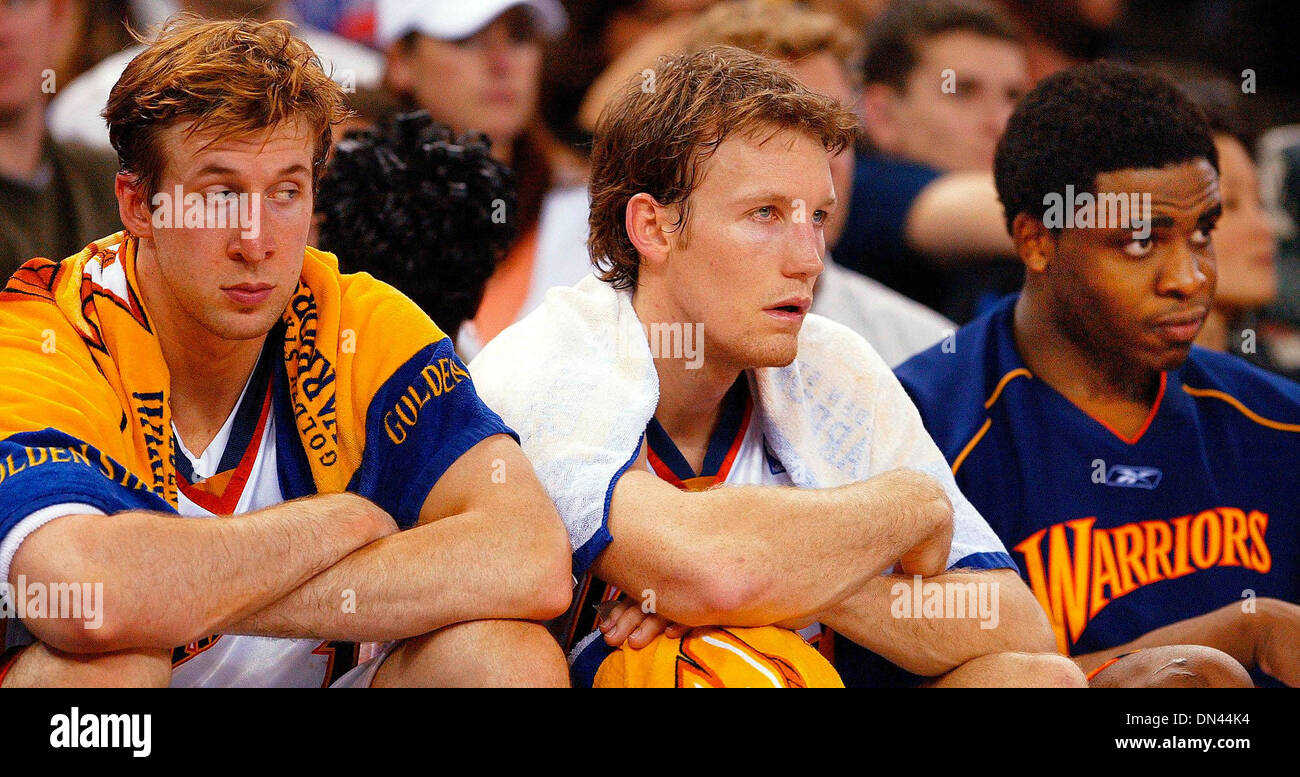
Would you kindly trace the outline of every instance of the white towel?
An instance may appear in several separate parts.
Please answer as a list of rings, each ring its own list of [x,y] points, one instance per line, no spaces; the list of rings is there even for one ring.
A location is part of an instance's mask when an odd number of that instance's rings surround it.
[[[520,435],[522,446],[568,528],[576,573],[581,574],[611,540],[607,527],[609,504],[615,482],[637,457],[645,429],[658,404],[658,381],[647,339],[631,303],[631,296],[590,275],[574,286],[551,289],[540,308],[502,332],[469,365],[479,395]],[[797,359],[786,367],[750,370],[756,416],[771,448],[797,487],[824,488],[862,480],[897,467],[908,467],[932,475],[943,485],[955,508],[954,536],[948,564],[980,568],[1015,567],[1000,540],[958,489],[946,461],[924,429],[919,414],[888,367],[866,341],[846,327],[810,313],[800,331]]]

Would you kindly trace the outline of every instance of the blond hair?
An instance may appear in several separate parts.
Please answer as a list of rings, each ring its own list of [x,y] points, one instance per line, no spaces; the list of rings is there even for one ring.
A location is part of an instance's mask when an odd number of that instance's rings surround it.
[[[307,44],[292,35],[292,24],[281,20],[262,22],[247,20],[209,21],[187,14],[170,20],[141,54],[131,61],[111,91],[104,114],[121,169],[137,177],[149,193],[156,192],[164,164],[158,133],[176,120],[190,120],[187,136],[206,131],[225,137],[249,137],[285,121],[303,120],[314,138],[313,179],[318,182],[331,146],[331,127],[347,116],[342,89],[326,75],[319,60]]]
[[[636,287],[640,258],[624,228],[627,204],[637,193],[648,193],[661,205],[679,205],[678,229],[685,230],[689,219],[689,197],[697,186],[700,167],[728,136],[770,135],[785,130],[808,134],[834,155],[853,142],[857,118],[832,99],[810,92],[780,62],[730,46],[713,46],[694,53],[661,58],[657,67],[635,77],[609,102],[598,121],[591,159],[589,235],[588,250],[603,279],[618,288]]]

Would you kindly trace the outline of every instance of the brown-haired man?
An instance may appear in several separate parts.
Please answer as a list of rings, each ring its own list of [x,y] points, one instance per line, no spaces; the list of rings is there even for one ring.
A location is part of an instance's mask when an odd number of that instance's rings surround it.
[[[810,92],[774,61],[739,49],[714,47],[662,61],[615,97],[602,119],[593,151],[590,251],[602,273],[568,289],[553,290],[540,310],[504,332],[475,359],[472,369],[482,394],[520,431],[522,443],[569,528],[576,572],[590,573],[564,636],[573,642],[574,677],[599,684],[815,684],[823,675],[784,629],[825,625],[935,683],[1082,684],[1082,675],[1061,657],[1008,652],[1052,650],[1046,625],[1000,544],[957,489],[901,388],[864,340],[843,327],[807,313],[824,251],[822,228],[836,200],[828,159],[851,141],[855,118],[833,101]],[[914,575],[1001,592],[996,628],[973,617],[924,618],[899,591],[919,584]],[[602,600],[604,642],[585,631],[591,599]],[[639,607],[609,604],[616,588],[628,592]],[[883,576],[896,564],[906,577]],[[874,679],[847,675],[850,684]]]
[[[326,685],[347,671],[357,642],[387,642],[380,655],[341,679],[348,685],[565,683],[563,655],[537,620],[562,612],[571,595],[561,524],[508,429],[481,401],[445,335],[404,296],[366,276],[340,275],[334,256],[306,247],[314,190],[342,109],[342,93],[286,23],[181,21],[171,24],[121,75],[105,113],[123,170],[115,180],[120,216],[128,231],[101,240],[61,263],[35,259],[19,270],[0,296],[0,446],[0,592],[22,620],[9,623],[0,681],[7,685]],[[84,582],[95,612],[33,611],[22,597],[28,588]],[[172,519],[187,516],[233,516],[214,521]]]

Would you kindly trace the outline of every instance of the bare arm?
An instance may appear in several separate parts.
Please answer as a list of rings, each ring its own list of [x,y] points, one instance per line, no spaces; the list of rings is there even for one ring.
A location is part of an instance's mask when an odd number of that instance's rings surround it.
[[[31,618],[24,623],[36,639],[67,653],[103,653],[138,648],[166,649],[219,631],[273,602],[332,565],[348,553],[396,530],[391,518],[367,499],[342,493],[296,500],[244,515],[210,520],[184,519],[161,513],[129,512],[108,516],[66,516],[54,520],[32,533],[18,549],[10,569],[11,582],[23,576],[29,581],[103,584],[102,624],[91,629],[83,619]]]
[[[1057,652],[1046,614],[1014,570],[955,570],[919,581],[921,597],[913,592],[917,583],[911,576],[887,575],[871,579],[863,588],[822,615],[818,620],[911,673],[936,677],[980,656],[1001,652]],[[943,612],[944,617],[924,617],[926,611],[917,612],[915,604],[951,585],[954,604],[960,596],[965,617],[955,617],[956,612]],[[927,592],[925,586],[937,584]]]
[[[572,585],[567,536],[555,510],[518,445],[504,434],[481,441],[449,467],[425,499],[418,525],[361,548],[287,596],[231,627],[234,633],[382,642],[425,634],[452,623],[490,618],[543,620],[561,614],[571,601]],[[493,472],[504,472],[504,482],[494,482]]]
[[[79,688],[114,687],[167,687],[170,682],[172,649],[141,649],[99,654],[75,654],[63,653],[40,642],[34,642],[23,650],[0,684],[4,688],[66,687]]]
[[[946,174],[923,189],[909,210],[905,225],[905,239],[909,246],[932,259],[937,264],[957,264],[965,261],[1016,260],[1014,243],[1005,225],[1002,205],[999,201],[991,172],[959,172]]]
[[[1218,649],[1228,654],[1248,669],[1258,669],[1293,687],[1300,686],[1300,605],[1271,598],[1261,598],[1253,602],[1255,608],[1243,612],[1243,603],[1234,603],[1200,616],[1176,622],[1154,630],[1128,643],[1105,650],[1073,657],[1075,661],[1085,672],[1091,672],[1111,658],[1140,649],[1170,645],[1202,645]]]
[[[931,478],[911,470],[894,470],[859,483],[823,490],[764,487],[731,487],[698,493],[683,492],[635,466],[621,478],[614,491],[609,527],[614,540],[595,561],[595,575],[637,596],[646,590],[654,591],[657,611],[674,621],[692,626],[722,624],[742,626],[764,625],[823,612],[901,559],[907,571],[932,575],[945,567],[952,533],[952,508],[941,487]]]

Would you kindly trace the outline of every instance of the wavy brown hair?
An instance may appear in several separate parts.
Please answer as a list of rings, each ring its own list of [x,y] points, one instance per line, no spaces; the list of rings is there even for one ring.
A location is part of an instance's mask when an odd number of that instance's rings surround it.
[[[728,136],[765,138],[782,131],[800,132],[818,140],[830,153],[839,153],[853,142],[857,118],[837,102],[807,90],[780,62],[731,46],[713,46],[694,53],[661,58],[654,71],[647,70],[630,80],[605,108],[597,124],[591,160],[589,235],[588,249],[602,279],[621,289],[636,287],[640,258],[625,230],[626,205],[635,194],[646,192],[662,205],[678,205],[677,229],[685,236],[689,220],[689,197],[698,185],[701,167]]]
[[[236,138],[254,136],[284,121],[304,120],[314,138],[313,179],[318,182],[331,148],[331,127],[347,116],[342,89],[328,77],[310,46],[292,35],[292,24],[281,20],[262,22],[248,20],[208,21],[186,13],[168,22],[143,52],[132,60],[112,89],[104,115],[121,170],[137,176],[151,196],[157,189],[164,163],[158,137],[161,131],[177,120],[190,120],[187,137],[203,131]]]

